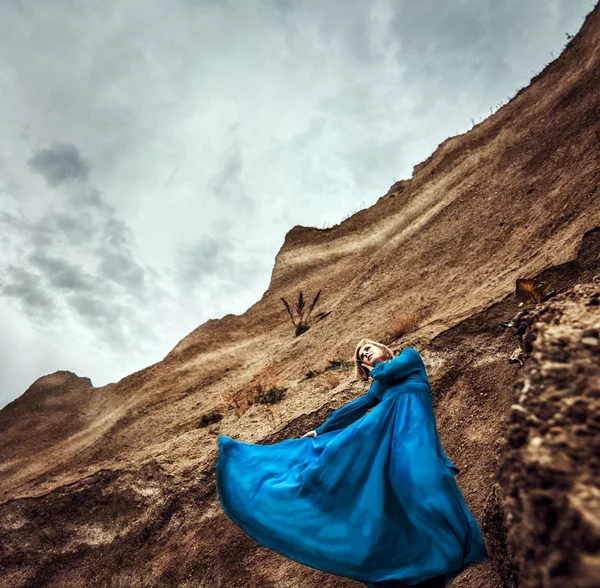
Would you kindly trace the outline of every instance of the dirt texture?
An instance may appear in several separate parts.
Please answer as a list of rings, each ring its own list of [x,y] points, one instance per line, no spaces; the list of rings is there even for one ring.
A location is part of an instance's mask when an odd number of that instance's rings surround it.
[[[582,284],[527,312],[519,319],[517,328],[522,330],[523,355],[528,358],[515,386],[515,403],[511,406],[510,419],[497,478],[504,490],[508,548],[518,572],[520,588],[553,587],[596,588],[600,580],[600,275],[590,284]]]
[[[598,380],[585,366],[595,351],[576,336],[597,323],[590,305],[600,266],[600,11],[597,6],[561,55],[501,109],[467,133],[448,139],[404,181],[395,183],[377,203],[327,230],[298,226],[289,231],[275,261],[269,289],[247,312],[205,322],[181,341],[163,360],[110,385],[95,388],[88,379],[63,370],[38,379],[25,393],[0,411],[0,587],[172,586],[193,587],[355,587],[361,584],[303,566],[257,544],[223,514],[216,494],[215,473],[218,433],[250,442],[267,444],[302,435],[322,423],[331,411],[366,392],[368,385],[345,366],[361,336],[379,340],[395,332],[388,344],[395,353],[410,345],[421,351],[432,387],[437,425],[445,451],[461,471],[456,480],[483,531],[491,557],[457,577],[452,587],[473,588],[587,586],[598,576],[597,464],[598,430],[593,419],[580,421],[582,401],[590,415]],[[321,290],[317,311],[330,313],[297,338],[281,297],[294,301],[301,290],[309,301]],[[514,297],[516,278],[541,278],[556,295],[530,309]],[[276,404],[243,406],[243,399],[258,383],[287,389]],[[560,358],[543,326],[545,315],[565,322],[571,335]],[[572,370],[543,373],[547,362],[572,363]],[[420,317],[406,333],[395,328],[410,316]],[[198,427],[204,416],[219,414],[218,422]],[[526,400],[520,398],[526,378],[530,385]],[[523,316],[532,318],[531,330],[523,326]]]

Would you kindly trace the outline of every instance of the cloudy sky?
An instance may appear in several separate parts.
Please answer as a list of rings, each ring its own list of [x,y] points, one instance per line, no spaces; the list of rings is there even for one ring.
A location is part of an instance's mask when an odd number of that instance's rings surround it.
[[[411,177],[412,169],[448,137],[465,131],[511,97],[562,50],[569,34],[575,34],[595,2],[588,0],[125,0],[102,2],[63,0],[5,0],[0,11],[0,407],[22,394],[39,376],[68,368],[100,387],[162,359],[187,333],[209,319],[246,311],[267,289],[276,254],[288,230],[296,224],[324,227],[338,223],[350,213],[373,204],[397,180]]]

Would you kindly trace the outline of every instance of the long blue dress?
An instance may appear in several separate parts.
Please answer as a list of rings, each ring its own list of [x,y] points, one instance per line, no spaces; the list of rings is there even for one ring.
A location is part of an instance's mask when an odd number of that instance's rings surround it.
[[[379,363],[371,370],[372,383],[367,393],[337,410],[317,430],[318,436],[291,439],[269,445],[244,443],[223,435],[218,438],[219,454],[216,470],[217,487],[222,508],[229,518],[259,543],[305,565],[327,572],[361,581],[369,587],[393,578],[410,586],[436,576],[444,575],[446,585],[466,568],[485,559],[488,554],[478,525],[453,477],[459,471],[443,451],[436,426],[428,377],[419,351],[409,347],[391,360]]]

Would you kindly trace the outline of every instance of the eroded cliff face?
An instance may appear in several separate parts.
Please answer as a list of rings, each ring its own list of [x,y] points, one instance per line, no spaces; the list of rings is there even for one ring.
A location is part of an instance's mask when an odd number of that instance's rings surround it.
[[[497,477],[504,490],[508,547],[519,576],[519,586],[523,588],[550,587],[596,588],[600,581],[600,403],[600,274],[591,283],[578,285],[526,313],[519,319],[517,328],[522,329],[522,347],[527,359],[515,386],[515,402],[511,407],[508,428]]]
[[[542,538],[528,495],[518,490],[541,473],[518,470],[525,447],[516,447],[499,462],[516,401],[513,391],[526,367],[509,361],[523,334],[507,325],[521,308],[513,295],[516,277],[540,277],[562,297],[577,283],[589,283],[600,270],[600,89],[600,10],[596,8],[560,57],[504,107],[469,132],[445,141],[428,160],[416,167],[412,179],[396,183],[376,204],[328,230],[294,226],[276,257],[271,283],[262,298],[242,315],[207,321],[184,339],[162,361],[108,386],[94,389],[89,380],[64,371],[44,377],[0,412],[0,586],[89,586],[93,585],[262,587],[353,586],[358,584],[301,566],[258,545],[228,520],[219,507],[214,478],[218,432],[254,443],[272,443],[307,432],[324,421],[329,412],[365,392],[369,384],[355,380],[352,370],[325,370],[331,360],[350,359],[359,337],[382,338],[396,320],[416,311],[421,317],[412,331],[390,342],[393,351],[412,345],[422,353],[432,386],[437,424],[446,453],[461,470],[457,480],[470,508],[482,525],[491,558],[457,578],[455,586],[493,588],[516,585],[518,573],[537,586],[554,586],[546,570],[567,547],[568,537],[560,531],[540,556],[539,570],[529,577],[524,566],[534,536],[520,540],[516,529],[532,527]],[[297,338],[279,297],[293,300],[301,289],[309,300],[321,289],[319,310],[331,313]],[[259,382],[286,387],[286,396],[270,409],[256,403],[240,416],[228,400]],[[583,543],[575,544],[582,556],[574,575],[586,579],[595,565]],[[583,504],[578,466],[569,482],[568,495]],[[202,414],[220,411],[223,418],[212,426],[197,428]],[[501,467],[513,477],[495,479]],[[310,369],[316,376],[303,379]]]

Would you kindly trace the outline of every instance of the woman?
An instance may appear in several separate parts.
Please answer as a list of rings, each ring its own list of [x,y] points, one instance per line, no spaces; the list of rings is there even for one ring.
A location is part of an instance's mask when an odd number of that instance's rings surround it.
[[[218,438],[217,486],[222,507],[231,519],[258,542],[296,561],[320,570],[361,581],[369,588],[414,586],[436,588],[445,586],[466,568],[483,560],[488,555],[477,521],[469,510],[453,477],[459,470],[445,455],[437,433],[428,378],[421,356],[415,348],[405,348],[396,358],[384,344],[361,338],[355,350],[356,375],[361,380],[372,378],[373,382],[365,394],[332,413],[321,426],[299,438],[265,446],[240,442],[223,435]]]

